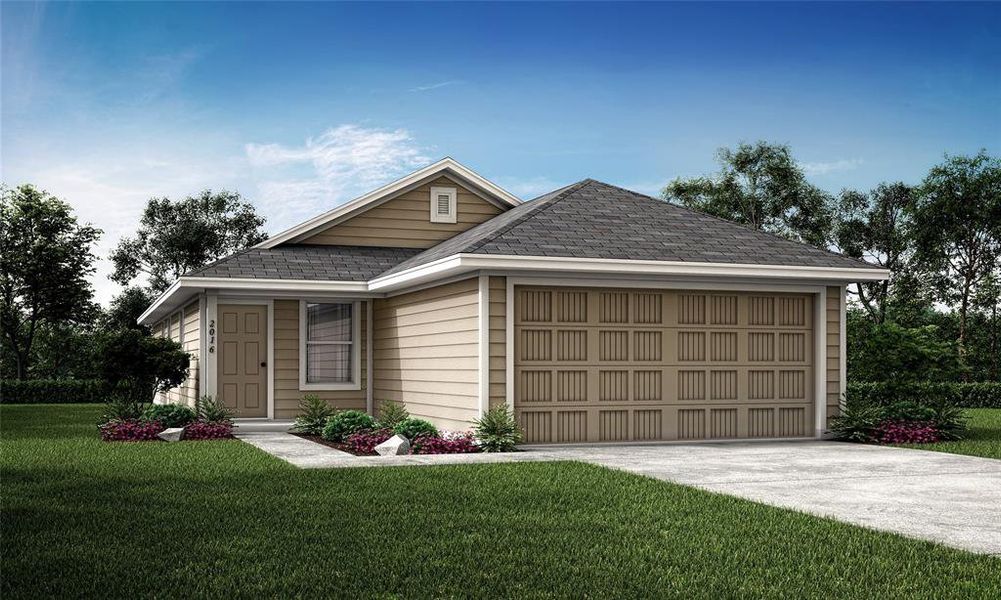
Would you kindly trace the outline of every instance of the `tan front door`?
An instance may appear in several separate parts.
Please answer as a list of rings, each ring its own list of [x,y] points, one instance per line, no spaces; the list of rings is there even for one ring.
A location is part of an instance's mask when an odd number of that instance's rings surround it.
[[[218,311],[220,325],[218,368],[219,376],[218,388],[224,404],[235,411],[237,417],[267,417],[267,307],[255,305],[229,305],[219,304]]]
[[[813,435],[814,389],[812,296],[805,294],[791,294],[518,286],[515,295],[515,410],[528,442],[576,442],[791,437]]]

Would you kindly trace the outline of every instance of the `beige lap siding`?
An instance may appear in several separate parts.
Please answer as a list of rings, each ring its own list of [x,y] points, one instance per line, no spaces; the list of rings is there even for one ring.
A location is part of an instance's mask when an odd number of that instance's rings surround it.
[[[413,416],[428,419],[441,428],[452,429],[468,429],[472,420],[478,417],[478,278],[465,280],[376,301],[374,324],[374,398],[376,405],[385,400],[402,401]]]
[[[841,287],[827,287],[826,324],[827,341],[826,345],[827,367],[827,392],[826,396],[827,412],[827,425],[830,426],[831,419],[839,414],[841,397],[841,371],[840,366],[841,356]]]
[[[321,391],[317,390],[301,390],[299,383],[299,362],[300,358],[299,329],[299,300],[275,299],[274,304],[274,377],[275,381],[274,402],[274,418],[279,419],[287,419],[297,417],[299,401],[307,394],[314,394],[325,400],[334,407],[344,409],[366,410],[366,394],[365,387],[367,368],[366,353],[366,306],[364,300],[359,306],[361,322],[361,346],[358,355],[361,361],[360,390]]]
[[[180,402],[193,407],[199,394],[200,354],[200,303],[196,300],[184,307],[182,322],[184,334],[182,349],[189,354],[190,359],[188,376],[180,388]]]
[[[489,277],[489,284],[489,382],[489,403],[491,408],[502,406],[506,403],[506,310],[506,277]]]
[[[432,182],[428,183],[322,231],[300,242],[306,244],[349,245],[362,246],[386,246],[416,248],[429,248],[499,214],[502,210],[447,177],[441,177]],[[457,192],[457,223],[430,223],[430,190],[431,186],[456,188]]]

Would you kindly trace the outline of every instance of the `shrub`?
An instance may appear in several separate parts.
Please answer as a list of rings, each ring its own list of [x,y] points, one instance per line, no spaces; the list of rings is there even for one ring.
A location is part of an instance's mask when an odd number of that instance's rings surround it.
[[[355,410],[344,410],[336,413],[328,418],[322,432],[322,437],[328,440],[336,442],[343,442],[347,436],[365,430],[370,430],[376,428],[376,422],[371,416],[361,411]]]
[[[875,441],[885,444],[909,444],[932,443],[939,441],[940,437],[937,429],[934,423],[930,421],[905,421],[885,420],[874,431]]]
[[[301,414],[297,417],[291,431],[310,435],[321,435],[328,418],[337,412],[326,401],[321,399],[318,395],[308,394],[299,403],[298,407]]]
[[[166,428],[158,421],[143,421],[136,419],[127,420],[113,420],[99,426],[101,437],[103,441],[137,441],[158,440],[157,435]]]
[[[506,406],[502,406],[490,410],[474,423],[474,434],[482,450],[486,452],[507,452],[514,451],[516,445],[522,441],[522,435],[512,412],[508,410]]]
[[[935,406],[944,404],[968,408],[1001,408],[1001,382],[950,383],[922,382],[890,384],[886,382],[850,382],[847,387],[847,399],[849,403],[862,402],[879,405],[887,405],[900,401],[908,401],[926,405]]]
[[[836,439],[847,441],[865,443],[875,441],[876,431],[883,419],[883,412],[881,407],[865,403],[849,403],[839,416],[832,420],[830,430]]]
[[[967,428],[967,423],[963,411],[960,407],[941,404],[943,405],[933,407],[931,420],[935,427],[938,433],[938,437],[943,440],[958,440],[963,438]]]
[[[129,393],[136,403],[151,402],[155,392],[168,390],[181,384],[187,377],[190,359],[188,353],[183,351],[179,343],[163,338],[153,337],[137,329],[120,329],[101,332],[96,338],[95,374],[117,388],[120,394]]]
[[[412,454],[450,454],[473,453],[481,451],[473,435],[469,432],[459,432],[455,433],[444,433],[439,436],[421,435],[414,440]]]
[[[232,424],[228,422],[222,421],[209,422],[203,421],[196,421],[186,426],[183,435],[183,439],[188,440],[200,440],[223,439],[232,437]]]
[[[101,379],[61,379],[19,380],[5,379],[0,381],[0,403],[7,404],[17,403],[32,404],[67,403],[96,403],[108,401],[109,385]]]
[[[195,409],[199,421],[207,423],[222,423],[231,424],[234,415],[234,411],[228,408],[218,399],[210,395],[204,395],[197,399]]]
[[[394,435],[391,429],[384,429],[361,431],[348,435],[345,440],[346,445],[351,452],[357,454],[375,454],[375,447],[389,439]]]
[[[165,428],[182,427],[196,420],[196,414],[192,409],[186,406],[178,404],[166,404],[158,405],[154,404],[146,408],[143,412],[140,418],[145,421],[158,421],[163,424]]]
[[[378,422],[380,427],[384,428],[393,429],[402,422],[410,418],[410,415],[402,403],[387,400],[382,402],[380,406],[380,410]]]
[[[394,427],[394,433],[403,436],[412,442],[421,435],[434,436],[438,436],[438,430],[433,424],[425,420],[411,417],[403,420]]]

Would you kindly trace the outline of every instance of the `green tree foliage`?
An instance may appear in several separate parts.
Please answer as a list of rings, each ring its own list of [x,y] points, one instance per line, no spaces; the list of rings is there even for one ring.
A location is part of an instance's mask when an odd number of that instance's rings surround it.
[[[829,195],[806,181],[805,175],[792,156],[788,146],[760,141],[753,144],[741,143],[735,149],[719,148],[716,158],[721,170],[713,175],[688,179],[678,178],[669,183],[661,193],[665,199],[709,214],[817,246],[826,247],[829,240],[832,220]]]
[[[962,369],[954,343],[942,339],[935,325],[907,328],[892,322],[875,323],[864,313],[858,310],[850,310],[848,317],[848,379],[856,381],[871,381],[903,384],[918,381],[954,381]]]
[[[148,328],[137,323],[137,319],[150,305],[155,300],[155,295],[150,291],[137,286],[125,287],[111,302],[109,306],[102,315],[101,320],[102,326],[107,329],[132,328],[148,332]]]
[[[844,189],[838,197],[835,241],[840,251],[848,256],[880,265],[891,272],[891,278],[885,281],[856,284],[856,296],[875,323],[885,323],[892,305],[899,304],[908,312],[930,304],[922,292],[923,286],[912,267],[914,244],[910,229],[910,212],[915,205],[916,195],[913,187],[899,183],[881,184],[867,193]]]
[[[244,201],[238,193],[223,191],[216,193],[207,190],[196,196],[190,196],[176,202],[166,198],[151,198],[146,206],[136,236],[122,239],[110,257],[114,264],[113,280],[126,286],[144,274],[151,288],[156,293],[162,292],[179,276],[212,261],[265,240],[267,236],[261,229],[266,219],[257,214],[252,204]]]
[[[165,391],[181,384],[187,376],[190,358],[177,342],[164,338],[153,337],[140,330],[131,327],[98,333],[95,342],[95,376],[106,381],[117,390],[124,400],[137,404],[151,402],[156,391]]]
[[[918,264],[929,275],[937,299],[957,310],[960,318],[957,338],[960,352],[966,351],[968,317],[978,290],[998,268],[998,262],[1001,258],[1001,161],[983,151],[974,156],[947,156],[944,162],[932,168],[922,184],[920,196],[913,210],[913,226]]]
[[[0,328],[2,332],[4,362],[12,358],[14,365],[13,371],[18,380],[30,377],[35,340],[41,328],[57,326],[61,324],[88,321],[96,313],[92,299],[93,291],[87,277],[94,272],[92,247],[101,232],[90,225],[80,225],[68,204],[28,184],[16,188],[0,190]]]

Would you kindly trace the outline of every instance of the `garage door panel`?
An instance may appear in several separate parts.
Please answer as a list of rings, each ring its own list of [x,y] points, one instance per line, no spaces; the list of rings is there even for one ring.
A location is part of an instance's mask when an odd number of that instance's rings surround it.
[[[574,288],[530,288],[518,286],[515,297],[515,408],[528,441],[547,442],[708,439],[806,436],[812,431],[813,365],[812,299],[809,295],[755,293]]]

